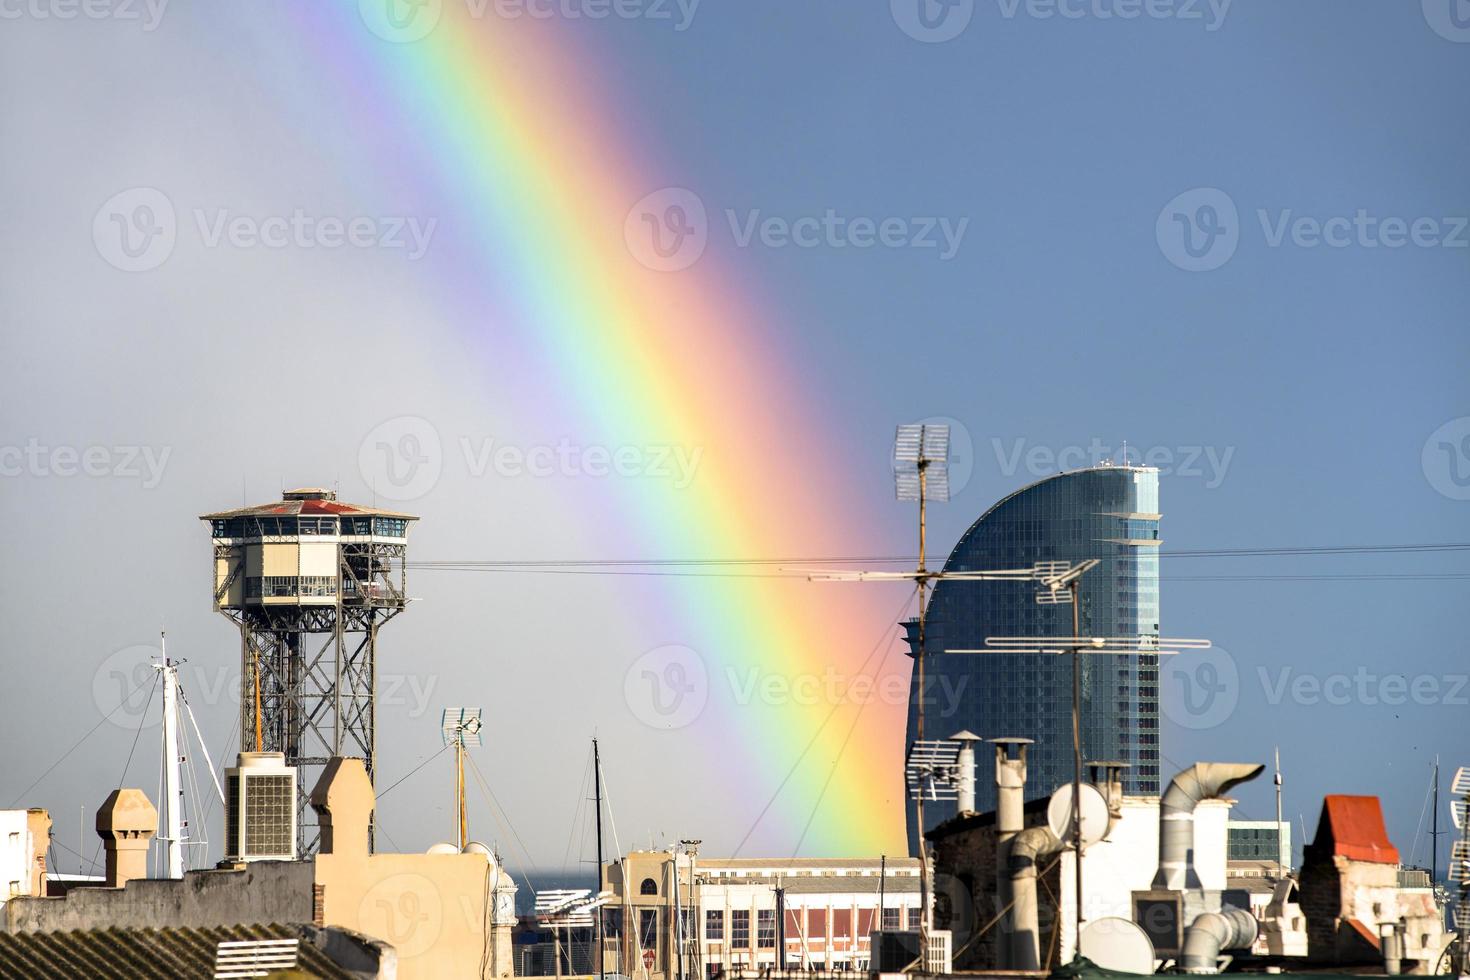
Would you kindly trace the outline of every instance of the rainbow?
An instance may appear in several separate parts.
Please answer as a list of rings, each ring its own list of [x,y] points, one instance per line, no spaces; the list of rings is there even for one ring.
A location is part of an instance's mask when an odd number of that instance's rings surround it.
[[[497,18],[493,2],[479,18],[460,0],[424,6],[440,18],[426,36],[403,44],[385,40],[365,23],[358,4],[301,4],[296,14],[343,112],[364,126],[368,140],[392,130],[400,152],[382,163],[416,186],[425,181],[472,218],[457,223],[475,231],[455,244],[454,292],[473,295],[460,306],[465,329],[514,350],[571,402],[577,428],[611,444],[676,444],[704,449],[696,481],[684,490],[613,480],[615,540],[596,543],[641,555],[729,557],[851,553],[869,538],[887,494],[880,459],[857,458],[838,436],[779,337],[780,318],[758,307],[754,290],[732,261],[711,251],[683,272],[656,271],[638,262],[624,240],[625,224],[633,204],[669,182],[643,176],[663,172],[663,161],[646,159],[616,121],[631,114],[608,97],[609,79],[591,52],[575,44],[565,22]],[[706,805],[748,812],[752,822],[809,741],[812,749],[782,789],[746,851],[860,856],[904,851],[901,766],[904,708],[885,700],[828,714],[823,706],[735,706],[729,698],[713,697],[697,728],[719,744],[718,765],[736,773],[710,788]],[[716,679],[727,666],[787,675],[857,669],[895,613],[902,586],[828,585],[768,578],[670,578],[638,584],[661,618],[676,618]],[[883,675],[906,677],[910,662],[884,640]]]

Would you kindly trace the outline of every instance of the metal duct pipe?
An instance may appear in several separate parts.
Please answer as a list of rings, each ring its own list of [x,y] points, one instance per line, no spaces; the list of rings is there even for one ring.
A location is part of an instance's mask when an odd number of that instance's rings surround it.
[[[1401,975],[1405,948],[1405,926],[1401,923],[1396,924],[1385,924],[1380,926],[1381,948],[1383,957],[1385,974],[1391,976]]]
[[[996,880],[997,910],[1005,910],[1011,901],[1009,865],[1009,843],[1024,827],[1024,792],[1027,778],[1026,761],[1027,747],[1033,740],[1022,738],[1002,738],[993,740],[996,754],[995,779],[997,790],[997,809],[996,813],[997,847]],[[1009,966],[1012,916],[1009,911],[1003,914],[1002,940],[999,946],[999,956],[1002,966]]]
[[[1177,891],[1201,886],[1193,864],[1194,839],[1194,809],[1199,802],[1218,797],[1229,789],[1261,774],[1265,767],[1259,764],[1221,763],[1197,763],[1174,776],[1160,802],[1159,861],[1152,887]]]
[[[1251,913],[1235,908],[1227,908],[1219,913],[1203,913],[1193,921],[1186,932],[1180,962],[1183,972],[1191,974],[1219,974],[1219,956],[1222,950],[1247,949],[1255,942],[1258,930],[1257,921]]]
[[[1006,947],[1005,968],[1016,970],[1041,970],[1037,889],[1038,863],[1042,858],[1059,853],[1066,846],[1046,826],[1025,829],[1013,837],[1001,848],[1009,878],[1009,890],[1013,903],[1005,921],[1007,925],[1004,938]]]

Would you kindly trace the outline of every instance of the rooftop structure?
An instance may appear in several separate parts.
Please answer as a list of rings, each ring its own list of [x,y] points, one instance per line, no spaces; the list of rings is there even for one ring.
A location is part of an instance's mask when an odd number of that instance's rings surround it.
[[[278,752],[297,775],[296,828],[300,853],[309,854],[316,845],[316,828],[307,805],[308,792],[330,758],[345,755],[363,757],[370,780],[376,771],[376,684],[378,628],[406,608],[405,556],[412,515],[338,501],[334,491],[318,488],[287,490],[280,501],[203,515],[213,534],[213,606],[241,630],[241,752]]]

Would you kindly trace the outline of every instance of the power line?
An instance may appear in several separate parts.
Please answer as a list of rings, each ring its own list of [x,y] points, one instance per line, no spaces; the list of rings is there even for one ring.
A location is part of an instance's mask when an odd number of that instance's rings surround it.
[[[592,569],[629,569],[626,574],[656,574],[647,569],[682,568],[733,568],[759,566],[847,564],[912,564],[917,556],[899,555],[841,555],[813,557],[645,558],[493,559],[420,560],[407,562],[405,567],[426,570],[537,572],[567,574]],[[1160,550],[1160,558],[1269,557],[1451,553],[1470,551],[1470,543],[1429,543]],[[760,577],[769,573],[704,572],[709,577]],[[799,571],[781,569],[779,573],[784,576],[802,575]]]

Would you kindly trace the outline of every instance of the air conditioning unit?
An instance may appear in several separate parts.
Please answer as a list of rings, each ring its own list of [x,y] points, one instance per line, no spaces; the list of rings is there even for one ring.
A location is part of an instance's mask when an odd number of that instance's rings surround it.
[[[226,769],[226,833],[225,856],[226,861],[296,860],[296,822],[297,808],[296,769],[285,764],[283,753],[241,753],[236,767]]]

